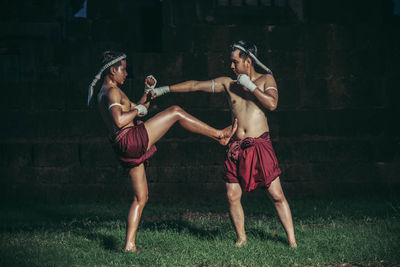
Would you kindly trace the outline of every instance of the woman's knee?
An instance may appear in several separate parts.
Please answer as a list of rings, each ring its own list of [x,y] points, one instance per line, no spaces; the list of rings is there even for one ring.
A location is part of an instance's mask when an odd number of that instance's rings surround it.
[[[172,113],[177,114],[181,114],[183,110],[180,106],[176,105],[174,105],[170,107],[169,106],[168,111],[170,111]]]
[[[143,193],[135,196],[135,200],[139,205],[144,206],[145,206],[148,201],[148,193]]]
[[[168,114],[172,115],[173,118],[175,118],[175,120],[178,120],[184,117],[184,111],[181,107],[177,105],[174,105],[170,107],[166,110],[168,113]]]

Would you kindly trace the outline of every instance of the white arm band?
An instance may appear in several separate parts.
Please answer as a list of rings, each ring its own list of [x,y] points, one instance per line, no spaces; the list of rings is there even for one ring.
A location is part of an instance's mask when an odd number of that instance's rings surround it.
[[[269,86],[271,87],[267,87],[264,91],[265,92],[269,90],[275,90],[277,93],[278,91],[276,87]]]
[[[133,108],[137,110],[138,110],[138,114],[141,115],[145,115],[143,116],[147,115],[148,111],[146,107],[144,105],[140,104],[138,105],[137,105]]]
[[[122,110],[122,104],[118,103],[112,103],[114,104],[110,104],[108,108],[110,110],[113,106],[117,106],[121,107]]]

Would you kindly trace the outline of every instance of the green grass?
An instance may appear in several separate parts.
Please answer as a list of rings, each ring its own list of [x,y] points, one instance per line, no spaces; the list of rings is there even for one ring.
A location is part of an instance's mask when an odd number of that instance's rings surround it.
[[[144,212],[137,237],[137,246],[141,250],[140,254],[122,253],[125,235],[125,217],[130,203],[16,204],[1,204],[0,209],[0,266],[278,266],[324,266],[328,265],[339,266],[396,266],[400,265],[400,197],[359,197],[350,199],[290,199],[299,249],[291,249],[287,247],[285,234],[276,216],[271,203],[267,200],[252,199],[243,202],[246,215],[246,228],[249,242],[249,246],[239,249],[234,247],[235,235],[228,216],[226,203],[183,204],[179,203],[166,204],[149,202]]]

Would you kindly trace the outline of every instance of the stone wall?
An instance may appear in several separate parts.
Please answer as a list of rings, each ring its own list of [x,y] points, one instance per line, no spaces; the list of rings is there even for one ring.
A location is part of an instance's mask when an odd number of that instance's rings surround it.
[[[110,49],[125,51],[128,55],[129,75],[124,89],[135,102],[143,89],[143,79],[148,74],[154,74],[161,85],[192,79],[200,80],[232,75],[229,69],[229,43],[242,39],[253,40],[259,47],[260,59],[273,70],[278,84],[280,97],[278,110],[267,113],[275,149],[283,173],[281,179],[287,196],[316,195],[329,195],[379,192],[394,193],[400,190],[398,113],[400,56],[399,17],[391,13],[388,1],[359,1],[360,6],[342,1],[330,1],[329,12],[316,1],[258,1],[267,4],[257,8],[232,1],[233,6],[224,6],[224,1],[117,1],[111,8],[106,1],[88,1],[87,18],[77,18],[73,16],[81,7],[82,1],[31,1],[11,2],[0,12],[0,75],[2,95],[0,108],[3,115],[2,130],[0,134],[0,194],[2,200],[81,200],[128,199],[131,195],[129,180],[115,159],[107,139],[107,134],[96,111],[86,107],[87,87],[98,68],[102,51]],[[225,190],[222,176],[225,148],[210,140],[184,131],[177,125],[158,144],[158,151],[147,170],[150,197],[154,199],[185,200],[223,199]],[[226,96],[201,93],[171,94],[154,101],[149,117],[171,105],[178,105],[214,127],[225,127],[231,120]],[[232,14],[240,15],[239,23],[232,21]],[[262,12],[272,15],[266,19]]]

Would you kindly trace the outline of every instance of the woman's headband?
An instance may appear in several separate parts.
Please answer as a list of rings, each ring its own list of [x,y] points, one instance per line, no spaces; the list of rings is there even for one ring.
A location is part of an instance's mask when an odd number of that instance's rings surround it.
[[[126,58],[126,55],[124,54],[104,65],[95,77],[89,86],[88,96],[88,100],[87,104],[89,105],[92,97],[93,95],[93,89],[96,84],[101,77],[101,75],[103,72],[105,70],[116,63]]]

